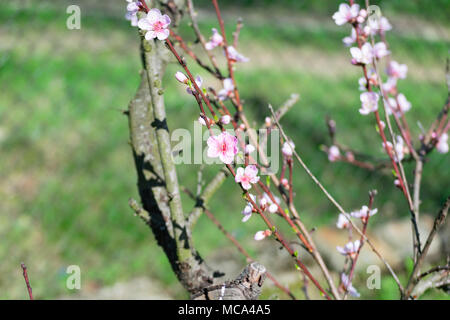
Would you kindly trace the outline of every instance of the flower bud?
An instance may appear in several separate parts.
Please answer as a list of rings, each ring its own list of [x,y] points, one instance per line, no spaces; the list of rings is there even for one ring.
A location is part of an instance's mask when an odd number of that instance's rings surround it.
[[[183,73],[178,71],[177,73],[176,71],[175,77],[177,80],[178,81],[181,83],[187,84],[188,83],[188,79],[186,75]]]
[[[369,36],[369,35],[371,32],[371,30],[369,26],[365,26],[363,29],[363,34],[365,37]]]
[[[253,145],[249,144],[247,146],[246,144],[245,150],[245,154],[251,154],[254,150],[255,152],[255,147]]]
[[[231,119],[232,118],[228,115],[225,115],[221,117],[220,121],[222,124],[226,124],[225,125],[230,123]]]
[[[364,18],[368,17],[367,16],[367,11],[365,9],[361,9],[359,13],[359,17],[360,16]]]
[[[259,231],[255,234],[254,239],[260,241],[258,240],[262,240],[268,236],[269,236],[273,233],[269,230],[265,230],[263,231]]]

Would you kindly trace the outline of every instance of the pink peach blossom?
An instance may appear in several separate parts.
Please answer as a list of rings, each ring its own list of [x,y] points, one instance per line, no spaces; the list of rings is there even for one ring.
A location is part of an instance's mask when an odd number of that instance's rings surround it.
[[[352,56],[354,64],[355,63],[364,64],[368,64],[372,62],[374,56],[373,55],[374,50],[373,49],[372,45],[369,43],[365,43],[361,48],[355,47],[350,48],[350,52]]]
[[[388,78],[388,80],[384,83],[382,84],[382,88],[385,93],[391,94],[395,94],[396,92],[397,82],[397,78]]]
[[[332,145],[328,150],[328,158],[330,162],[333,162],[339,159],[340,155],[340,151],[338,147],[334,145]]]
[[[268,209],[267,210],[271,213],[274,213],[278,211],[278,206],[280,202],[280,198],[275,196],[273,196],[275,200],[275,202],[272,201],[272,200],[267,193],[264,193],[260,201],[260,203],[263,202],[264,204],[265,205],[260,207],[264,210]]]
[[[350,223],[349,221],[345,215],[341,213],[340,215],[339,213],[337,224],[336,222],[336,227],[340,229],[348,228],[350,227]]]
[[[196,93],[196,89],[195,88],[191,83],[192,82],[188,81],[189,86],[186,89],[187,93],[195,95],[194,94]],[[199,89],[203,88],[202,87],[203,81],[201,77],[199,76],[198,75],[195,79],[195,82]]]
[[[444,154],[448,152],[449,150],[448,139],[448,135],[449,134],[445,133],[440,136],[440,137],[437,144],[436,145],[436,149],[439,153]]]
[[[256,166],[254,165],[248,165],[245,169],[241,167],[240,167],[236,170],[235,181],[237,183],[241,183],[243,189],[248,190],[251,188],[251,184],[257,183],[261,177],[257,176],[258,170]]]
[[[387,141],[387,143],[382,143],[383,148],[387,151],[391,152],[391,154],[395,162],[399,162],[403,160],[405,155],[409,153],[409,150],[405,144],[402,137],[398,135],[396,140],[395,149],[391,142]]]
[[[207,141],[208,148],[207,153],[208,157],[213,158],[218,157],[223,163],[228,164],[232,163],[233,160],[238,151],[237,144],[237,137],[233,136],[225,131],[216,136],[210,136]]]
[[[399,78],[402,79],[406,78],[408,68],[406,64],[399,64],[399,63],[395,61],[391,61],[388,66],[386,71],[389,77],[399,79]]]
[[[170,17],[166,14],[162,15],[159,9],[153,8],[148,12],[146,17],[139,20],[138,25],[139,28],[147,31],[145,35],[145,40],[150,40],[156,38],[160,40],[164,40],[168,38],[170,33],[168,28],[171,21]]]
[[[291,141],[285,141],[282,148],[282,152],[284,156],[288,157],[292,156],[293,152],[295,148],[295,144]]]
[[[333,18],[336,24],[340,26],[357,18],[360,11],[360,7],[358,4],[354,4],[350,7],[347,3],[343,3],[339,5],[339,10],[333,14],[332,18]]]
[[[375,112],[378,108],[378,104],[379,96],[377,93],[373,92],[363,92],[365,93],[361,93],[360,98],[362,104],[360,110],[359,108],[359,112],[363,115],[367,115],[371,112]]]
[[[360,295],[356,289],[355,289],[350,281],[349,277],[346,274],[342,273],[341,276],[341,281],[345,290],[352,296],[356,297],[360,297]]]
[[[224,100],[231,96],[233,94],[234,88],[233,82],[231,78],[227,78],[223,80],[223,84],[224,88],[219,91],[218,94],[219,100]]]
[[[220,119],[220,121],[221,123],[226,125],[230,123],[231,119],[230,115],[223,115]]]
[[[356,42],[356,32],[355,28],[352,28],[351,33],[351,35],[346,37],[342,40],[345,46],[349,47],[350,46],[354,43]]]
[[[350,213],[353,217],[366,221],[369,216],[371,216],[375,215],[378,211],[376,208],[371,210],[366,206],[364,204],[361,209]]]
[[[351,257],[352,258],[354,258],[360,246],[360,242],[361,241],[357,240],[353,242],[349,241],[344,247],[338,246],[336,247],[337,251],[343,255],[347,255]]]
[[[397,117],[401,117],[402,114],[405,113],[411,109],[411,104],[402,93],[398,93],[397,99],[391,98],[388,99],[389,105],[390,108],[387,108],[387,114],[389,115],[393,113],[395,113]]]
[[[387,18],[383,17],[378,18],[380,19],[370,19],[369,17],[368,24],[369,29],[370,27],[370,31],[374,36],[374,34],[378,33],[382,34],[392,29],[392,27]]]
[[[218,46],[222,45],[223,43],[223,37],[218,33],[217,29],[213,28],[212,29],[212,33],[213,33],[210,39],[205,45],[206,50],[211,50]]]
[[[377,58],[378,59],[380,59],[390,54],[390,52],[387,48],[386,44],[383,42],[379,42],[375,44],[373,48],[373,56]]]
[[[138,25],[138,19],[137,14],[140,8],[139,7],[139,1],[127,0],[128,3],[127,8],[127,12],[125,16],[126,19],[130,21],[132,26],[134,26],[134,27]]]
[[[248,62],[249,60],[250,59],[237,52],[237,50],[232,46],[228,46],[227,49],[229,59],[233,62]]]
[[[249,220],[250,219],[254,209],[252,203],[249,201],[248,201],[245,207],[241,213],[245,216],[242,218],[242,222],[245,222]],[[256,200],[256,198],[253,194],[249,194],[253,202],[257,201]]]

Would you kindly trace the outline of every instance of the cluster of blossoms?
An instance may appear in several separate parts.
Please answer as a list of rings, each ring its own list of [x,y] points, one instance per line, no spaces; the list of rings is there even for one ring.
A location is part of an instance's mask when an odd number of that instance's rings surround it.
[[[405,155],[409,154],[410,150],[404,142],[403,138],[402,137],[398,135],[396,141],[395,148],[391,142],[387,141],[387,143],[382,143],[383,148],[387,151],[389,150],[391,154],[392,154],[395,161],[398,162],[402,161],[404,159]]]
[[[259,207],[262,211],[266,211],[266,210],[271,213],[276,213],[278,210],[278,206],[280,202],[280,199],[274,195],[275,203],[272,200],[267,193],[264,193],[263,195],[259,197]],[[242,222],[245,222],[249,220],[254,212],[256,212],[256,210],[253,206],[252,202],[248,201],[245,206],[241,213],[245,216],[242,218]],[[254,194],[249,194],[251,199],[255,203],[257,203],[257,198]]]
[[[212,50],[217,47],[224,47],[225,43],[223,38],[215,28],[212,28],[212,35],[209,40],[209,41],[205,43],[205,49],[208,50]],[[228,58],[229,58],[231,62],[248,62],[249,58],[246,57],[241,54],[232,46],[228,46],[225,50],[226,50],[226,54],[224,50],[224,55],[228,54]]]
[[[347,4],[341,4],[338,11],[332,16],[337,25],[343,25],[347,23],[352,25],[351,35],[343,39],[344,45],[349,46],[357,42],[358,47],[351,47],[350,51],[352,58],[351,62],[355,65],[366,66],[370,66],[374,60],[378,60],[390,55],[390,53],[384,40],[373,45],[367,41],[369,37],[378,34],[384,36],[385,32],[393,28],[386,17],[371,18],[367,19],[367,11],[356,4],[350,6]],[[367,115],[378,110],[378,103],[380,99],[380,93],[370,90],[374,87],[381,88],[385,93],[394,95],[394,98],[388,98],[388,114],[395,113],[396,116],[400,116],[411,108],[411,104],[406,99],[404,95],[397,92],[397,80],[406,78],[407,66],[394,61],[389,61],[386,72],[389,77],[385,83],[378,83],[377,75],[372,68],[367,69],[365,77],[359,79],[359,89],[366,92],[361,93],[360,99],[361,103],[360,114]]]
[[[187,85],[186,90],[187,93],[190,94],[194,95],[196,92],[196,90],[193,85],[189,78],[183,73],[179,71],[177,73],[176,71],[175,77],[179,82]],[[200,76],[196,76],[195,81],[195,83],[199,89],[202,89],[203,81],[203,80]]]
[[[361,248],[361,244],[360,240],[353,241],[355,242],[349,241],[344,247],[338,246],[336,247],[337,251],[341,254],[354,260],[356,256]],[[360,219],[363,224],[367,224],[369,217],[374,215],[379,211],[376,209],[371,209],[367,206],[363,205],[359,210],[352,211],[350,214],[353,218]],[[352,296],[359,297],[359,294],[356,290],[352,285],[349,276],[342,272],[341,278],[341,282],[345,290]],[[340,229],[348,229],[350,233],[350,230],[352,225],[347,216],[341,213],[338,217],[336,227]],[[352,262],[355,263],[356,261]]]

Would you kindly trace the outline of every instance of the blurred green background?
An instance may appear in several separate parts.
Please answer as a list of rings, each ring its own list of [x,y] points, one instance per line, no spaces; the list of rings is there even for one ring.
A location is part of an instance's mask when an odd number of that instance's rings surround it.
[[[140,64],[138,35],[124,18],[126,1],[2,1],[0,5],[0,145],[2,159],[0,169],[0,299],[27,299],[20,267],[22,261],[28,265],[34,293],[38,300],[76,296],[65,287],[67,265],[81,266],[83,292],[96,292],[102,288],[144,277],[165,297],[187,298],[187,294],[177,282],[166,259],[147,227],[133,215],[127,203],[130,197],[137,199],[136,174],[129,144],[127,119],[122,113],[138,87]],[[236,76],[249,118],[260,125],[268,113],[267,102],[278,107],[294,92],[301,93],[301,100],[282,121],[307,163],[333,195],[348,209],[358,208],[366,202],[368,191],[375,188],[380,192],[375,201],[380,213],[372,223],[377,224],[408,215],[404,201],[394,187],[390,176],[372,173],[343,164],[330,164],[319,145],[329,144],[324,118],[329,114],[337,121],[339,142],[378,157],[382,156],[379,138],[375,132],[372,118],[359,116],[358,80],[361,70],[350,65],[350,54],[340,40],[350,32],[350,26],[337,27],[331,17],[339,5],[339,1],[220,1],[230,37],[238,17],[245,18],[238,50],[252,59],[248,64],[238,64]],[[376,1],[394,27],[387,37],[395,60],[409,65],[408,79],[399,82],[399,87],[414,107],[406,116],[415,135],[420,132],[419,122],[427,129],[446,99],[445,66],[450,40],[449,1],[390,1]],[[251,253],[258,254],[252,235],[264,225],[255,218],[245,225],[240,222],[243,200],[230,178],[211,201],[213,212]],[[309,227],[334,226],[337,212],[300,169],[295,169],[296,204]],[[448,157],[433,152],[426,165],[422,191],[422,213],[435,214],[448,193],[450,173]],[[169,128],[191,128],[198,115],[198,110],[193,100],[172,77],[178,66],[170,65],[164,85]],[[203,216],[194,231],[194,240],[203,257],[213,259],[221,252],[234,251],[228,240]],[[207,37],[217,24],[209,0],[197,1],[200,26]],[[82,17],[81,30],[68,30],[66,9],[69,4],[80,4]],[[194,189],[198,165],[178,166],[181,185]],[[379,291],[363,292],[366,298],[397,298],[397,292],[388,278]],[[187,39],[196,40],[185,20],[179,30]],[[268,285],[262,297],[284,296]],[[211,85],[221,88],[205,72],[193,67]],[[234,252],[231,257],[239,267],[245,266],[245,260]],[[436,290],[426,294],[424,298],[448,298]],[[300,281],[288,284],[301,298]],[[186,213],[194,203],[183,196]],[[211,177],[215,168],[207,168],[206,178]],[[407,163],[405,167],[410,177],[413,168]]]

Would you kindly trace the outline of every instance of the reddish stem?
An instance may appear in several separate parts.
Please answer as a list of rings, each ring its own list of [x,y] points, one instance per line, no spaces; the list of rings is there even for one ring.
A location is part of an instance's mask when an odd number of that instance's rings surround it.
[[[234,93],[236,100],[238,108],[238,111],[242,111],[242,106],[240,101],[239,92],[238,92],[233,69],[233,64],[230,58],[229,57],[228,48],[228,44],[225,31],[224,22],[221,16],[220,10],[218,5],[217,0],[212,0],[216,13],[220,27],[221,33],[223,38],[225,54],[227,61],[228,68],[230,77],[232,80],[234,87]]]
[[[21,263],[21,265],[23,272],[23,276],[26,283],[27,288],[30,300],[33,300],[32,289],[28,276],[27,269],[26,265],[23,263]]]

